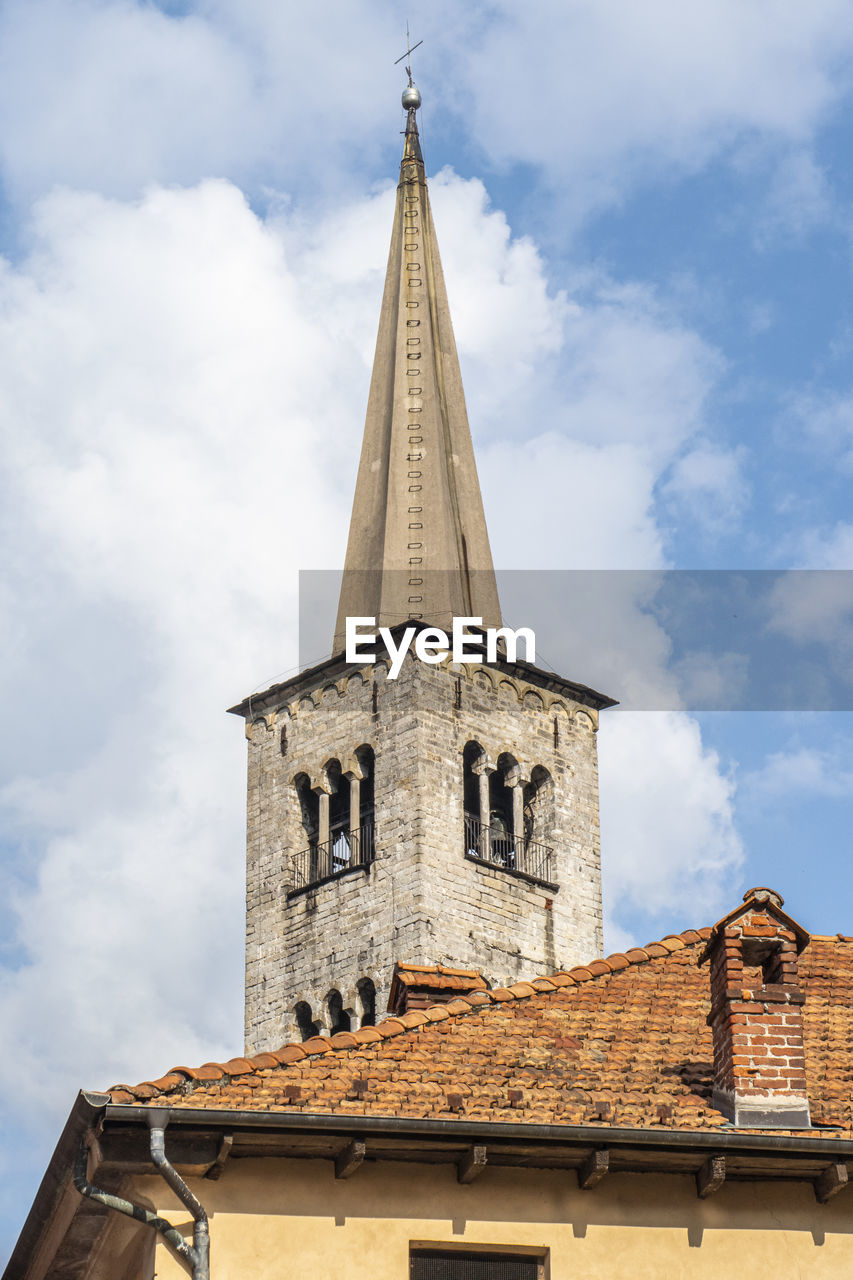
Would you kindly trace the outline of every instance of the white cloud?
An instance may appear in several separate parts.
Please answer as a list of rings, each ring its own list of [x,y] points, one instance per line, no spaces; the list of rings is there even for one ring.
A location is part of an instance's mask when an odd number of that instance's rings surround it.
[[[675,463],[663,486],[663,496],[675,505],[680,516],[691,518],[711,533],[720,533],[737,524],[745,508],[748,497],[748,488],[744,475],[745,449],[723,449],[708,440],[698,439]]]
[[[808,391],[791,397],[782,426],[806,439],[811,448],[819,447],[826,456],[837,460],[836,464],[845,472],[853,472],[853,395],[849,392],[822,392]]]
[[[570,280],[571,290],[549,291],[546,262],[529,237],[512,239],[504,213],[490,208],[484,186],[444,171],[430,187],[474,433],[488,423],[489,436],[516,450],[522,467],[524,451],[548,450],[550,440],[583,452],[586,460],[611,457],[616,495],[610,515],[619,524],[618,508],[625,496],[618,479],[623,466],[633,473],[632,483],[645,467],[651,483],[705,425],[706,402],[724,368],[720,354],[658,300],[655,291],[636,282],[618,283],[602,271],[584,270]],[[586,540],[593,563],[625,568],[625,557],[648,566],[650,545],[643,536],[637,549],[633,521],[620,555],[609,561]],[[724,456],[705,440],[706,473],[712,460],[720,472]],[[608,486],[602,482],[596,500],[608,503]],[[571,458],[560,474],[576,471]],[[599,520],[608,537],[611,519]],[[734,477],[731,460],[726,481]]]
[[[809,531],[802,540],[802,559],[808,565],[816,569],[839,570],[853,570],[853,524],[839,520],[832,529],[823,532]]]
[[[464,338],[466,361],[502,371],[501,388],[493,387],[490,409],[507,388],[511,393],[520,378],[533,378],[544,357],[560,349],[567,320],[580,310],[569,303],[563,290],[549,297],[545,266],[539,250],[529,237],[513,237],[504,211],[491,208],[487,191],[478,179],[463,181],[449,169],[444,169],[430,183],[430,194],[447,280],[454,327]],[[525,325],[519,325],[518,307],[523,299]]]
[[[260,182],[288,187],[307,173],[326,191],[360,168],[362,139],[387,126],[400,74],[392,65],[396,40],[381,8],[364,0],[327,0],[321,24],[314,12],[296,4],[199,3],[178,14],[132,0],[10,0],[0,15],[0,118],[12,123],[0,130],[0,162],[8,194],[25,201],[59,183],[129,197],[152,181],[189,183],[211,176],[227,176],[256,188]],[[388,100],[375,93],[376,77],[383,72],[389,77]]]
[[[729,651],[720,653],[705,650],[692,652],[672,664],[673,674],[677,677],[679,690],[684,705],[692,708],[711,709],[728,709],[746,700],[749,694],[750,659],[748,655]]]
[[[783,689],[785,672],[791,687],[784,692],[786,698],[796,697],[796,704],[804,708],[831,710],[850,708],[850,690],[853,685],[853,573],[844,569],[790,571],[772,579],[762,604],[769,636],[779,635],[793,642],[795,647],[777,674]]]
[[[770,301],[765,301],[748,303],[746,307],[746,320],[749,333],[754,336],[766,333],[772,329],[778,318],[776,308]]]
[[[571,172],[571,188],[560,199],[580,209],[620,198],[627,188],[667,169],[693,173],[737,141],[762,133],[786,155],[793,146],[802,154],[809,136],[847,91],[840,61],[853,42],[853,20],[842,0],[824,0],[794,9],[784,0],[770,0],[757,7],[732,0],[685,5],[676,0],[654,0],[641,6],[614,0],[587,0],[568,6],[545,0],[522,7],[505,1],[489,8],[494,20],[461,51],[475,95],[475,135],[495,161],[536,163],[562,186]]]
[[[762,806],[788,803],[803,796],[835,798],[849,798],[853,790],[853,770],[838,751],[828,751],[805,747],[796,747],[790,750],[771,754],[760,768],[744,774],[738,786],[747,802]]]
[[[648,569],[661,567],[663,560],[661,534],[654,517],[653,492],[656,474],[643,450],[628,442],[599,447],[578,441],[570,434],[551,430],[526,441],[500,440],[484,444],[478,463],[483,487],[493,556],[498,566],[514,569]],[[624,427],[630,431],[630,420],[623,420]]]
[[[630,442],[646,452],[656,470],[702,427],[706,397],[723,367],[719,356],[697,334],[660,307],[651,291],[637,284],[619,285],[604,278],[592,285],[588,304],[571,315],[559,374],[566,429],[573,437],[595,443]]]
[[[248,61],[200,16],[170,17],[154,7],[126,2],[100,4],[82,0],[42,0],[33,4],[13,2],[5,6],[0,24],[2,115],[18,123],[0,134],[4,174],[11,190],[25,196],[62,183],[129,195],[156,176],[168,181],[206,177],[233,163],[241,145],[252,152],[266,132]]]
[[[827,175],[811,154],[801,149],[794,149],[782,158],[776,167],[770,184],[765,211],[758,224],[758,243],[776,239],[780,234],[789,237],[801,237],[832,220],[834,216],[833,201]]]
[[[661,922],[676,913],[685,928],[704,924],[730,902],[744,851],[734,823],[733,809],[734,783],[723,775],[717,754],[703,746],[698,724],[680,712],[660,712],[605,716],[599,735],[602,841],[606,854],[605,900],[609,915],[617,919],[626,909]]]
[[[337,336],[332,370],[327,330],[311,314],[280,238],[263,227],[233,186],[212,181],[189,191],[154,190],[133,205],[59,192],[40,206],[31,257],[20,270],[3,273],[0,337],[6,528],[15,551],[4,584],[19,599],[13,660],[3,667],[7,719],[20,722],[9,783],[2,794],[8,825],[37,849],[35,876],[22,878],[13,892],[24,963],[3,982],[3,1022],[28,1062],[30,1086],[44,1102],[67,1097],[71,1082],[105,1086],[113,1075],[161,1072],[173,1056],[233,1053],[239,1022],[243,823],[241,797],[244,746],[239,723],[226,721],[224,708],[295,659],[295,574],[298,558],[332,560],[344,542],[345,516],[323,466],[339,432],[357,440],[359,411],[346,390],[365,376],[358,343]],[[53,671],[73,678],[51,682],[48,712],[30,706],[34,651],[42,687]]]
[[[258,191],[270,186],[288,190],[305,177],[328,197],[345,176],[361,186],[381,144],[389,145],[388,122],[400,88],[400,18],[391,0],[326,0],[322,15],[288,0],[201,0],[178,13],[128,0],[9,0],[0,15],[0,118],[13,123],[0,131],[0,163],[8,194],[23,201],[60,183],[128,196],[152,181],[189,183],[210,176],[227,176]],[[422,125],[429,145],[433,120],[441,138],[451,100],[485,153],[499,166],[520,162],[541,166],[550,187],[560,190],[558,217],[617,201],[659,172],[693,173],[731,147],[758,139],[779,157],[780,169],[764,175],[778,195],[795,196],[801,222],[822,216],[823,202],[809,140],[848,87],[840,70],[853,41],[853,22],[843,0],[819,0],[793,10],[784,0],[768,0],[758,8],[727,0],[685,6],[676,0],[651,0],[642,7],[615,0],[587,0],[568,6],[547,0],[524,6],[507,3],[462,6],[443,0],[418,15],[423,43],[414,65],[426,94]]]
[[[791,571],[773,580],[767,598],[767,627],[800,643],[825,645],[832,649],[839,647],[849,652],[853,643],[851,624],[853,617],[853,574],[848,570],[816,570],[812,571]]]

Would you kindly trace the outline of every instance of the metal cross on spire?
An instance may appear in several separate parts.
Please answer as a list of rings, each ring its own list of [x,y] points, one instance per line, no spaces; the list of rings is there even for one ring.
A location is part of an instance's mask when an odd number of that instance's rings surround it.
[[[394,65],[397,65],[405,59],[410,59],[411,53],[421,45],[423,44],[423,40],[419,40],[414,46],[411,45],[408,21],[407,23],[407,49],[405,53],[395,61]],[[408,78],[409,86],[413,85],[411,66],[409,61],[405,67]]]

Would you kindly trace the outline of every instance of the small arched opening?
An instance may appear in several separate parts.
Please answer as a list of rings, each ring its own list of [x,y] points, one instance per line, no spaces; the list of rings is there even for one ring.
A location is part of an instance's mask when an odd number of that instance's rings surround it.
[[[518,771],[518,764],[514,757],[505,752],[498,757],[497,767],[489,777],[489,823],[492,860],[511,867],[515,865],[515,787]]]
[[[484,754],[483,749],[477,741],[469,741],[465,746],[463,752],[463,807],[465,814],[480,819],[480,779],[474,768],[475,764],[481,760]]]
[[[544,842],[552,835],[554,817],[553,810],[553,780],[548,770],[541,766],[537,766],[532,770],[530,781],[525,784],[523,792],[523,837],[526,848],[531,841]]]
[[[358,789],[357,803],[352,803],[353,830],[358,833],[354,838],[354,852],[358,861],[362,863],[372,862],[375,854],[375,755],[372,747],[365,744],[356,749],[355,754],[361,776],[357,783]]]
[[[463,801],[464,845],[466,854],[477,857],[483,856],[483,846],[487,836],[483,829],[488,827],[488,814],[481,779],[484,750],[478,742],[472,740],[465,744],[463,751]]]
[[[362,978],[357,986],[360,1009],[360,1026],[374,1026],[376,1021],[376,994],[375,985],[370,978]]]
[[[341,764],[336,758],[326,763],[325,772],[330,789],[329,799],[328,870],[325,874],[334,874],[346,868],[352,860],[352,854],[349,835],[350,829],[350,778],[342,772]]]
[[[300,1037],[303,1042],[319,1033],[318,1023],[313,1020],[311,1006],[305,1001],[299,1001],[294,1008],[294,1015]]]
[[[301,848],[297,848],[293,853],[292,868],[295,887],[300,888],[318,878],[320,855],[319,845],[320,837],[320,803],[318,794],[312,789],[310,779],[306,774],[300,773],[293,780],[299,804],[304,835]]]
[[[319,796],[312,790],[309,777],[305,773],[300,773],[295,777],[294,782],[300,806],[302,824],[305,834],[305,843],[309,846],[316,846],[319,834]]]
[[[342,1031],[349,1031],[351,1027],[351,1016],[350,1011],[344,1009],[341,993],[336,989],[331,989],[326,998],[330,1035]]]

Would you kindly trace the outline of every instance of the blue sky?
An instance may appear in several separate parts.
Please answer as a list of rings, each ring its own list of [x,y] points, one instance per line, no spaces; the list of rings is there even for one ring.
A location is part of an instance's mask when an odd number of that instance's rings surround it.
[[[160,5],[123,0],[5,0],[0,5],[0,503],[3,739],[0,1015],[5,1031],[2,1237],[10,1249],[76,1089],[161,1074],[174,1062],[231,1057],[241,1043],[244,740],[224,708],[296,665],[296,571],[338,566],[344,551],[399,159],[405,10],[399,3],[226,0]],[[852,11],[842,0],[698,0],[436,3],[412,20],[424,148],[496,563],[510,569],[849,568],[853,565],[853,345]],[[605,888],[612,948],[712,920],[753,884],[771,883],[810,930],[853,933],[848,856],[853,768],[850,715],[804,709],[782,713],[613,713],[600,732]],[[837,654],[849,653],[849,608],[831,618]],[[614,634],[637,603],[627,598],[613,614]]]

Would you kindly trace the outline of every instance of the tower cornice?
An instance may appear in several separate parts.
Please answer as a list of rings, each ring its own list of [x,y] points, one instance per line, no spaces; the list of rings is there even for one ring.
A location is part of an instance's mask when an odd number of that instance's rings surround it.
[[[258,693],[250,695],[227,710],[248,720],[294,701],[318,688],[335,682],[355,672],[370,673],[372,665],[362,662],[348,662],[343,653],[339,653],[299,672],[287,680],[277,683]],[[501,676],[523,681],[529,685],[599,711],[618,705],[618,701],[596,690],[519,659],[511,662],[504,659],[490,662],[484,659],[461,670],[446,663],[442,668],[452,675],[464,678],[482,668]],[[393,638],[398,639],[408,626],[426,630],[429,623],[409,619],[391,628]],[[380,654],[379,660],[384,661],[388,655]]]

